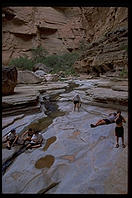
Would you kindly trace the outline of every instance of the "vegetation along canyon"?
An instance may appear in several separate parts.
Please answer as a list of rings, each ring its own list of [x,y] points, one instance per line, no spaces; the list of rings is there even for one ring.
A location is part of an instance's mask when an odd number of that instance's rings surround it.
[[[21,7],[2,7],[2,194],[128,194],[128,7]]]

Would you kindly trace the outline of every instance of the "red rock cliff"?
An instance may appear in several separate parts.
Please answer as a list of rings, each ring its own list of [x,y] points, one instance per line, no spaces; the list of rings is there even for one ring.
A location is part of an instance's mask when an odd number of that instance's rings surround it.
[[[31,56],[31,49],[40,45],[41,45],[51,54],[66,52],[78,49],[80,46],[80,42],[86,45],[83,55],[80,59],[80,61],[76,62],[75,67],[79,72],[84,72],[89,73],[94,70],[97,74],[96,67],[99,66],[100,70],[111,68],[124,65],[127,69],[127,43],[128,21],[128,9],[124,7],[5,7],[2,11],[2,54],[2,63],[7,65],[12,58],[18,57],[24,55]]]

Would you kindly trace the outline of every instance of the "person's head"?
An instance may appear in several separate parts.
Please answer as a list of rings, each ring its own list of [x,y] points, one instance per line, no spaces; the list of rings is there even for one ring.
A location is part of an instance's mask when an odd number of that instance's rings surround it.
[[[117,114],[121,115],[121,110],[119,110],[118,109]]]
[[[29,128],[28,131],[31,132],[32,132],[32,128]]]
[[[13,129],[12,128],[11,133],[15,134],[17,132],[15,131],[17,130]]]
[[[39,130],[35,130],[34,134],[38,134],[39,132]]]

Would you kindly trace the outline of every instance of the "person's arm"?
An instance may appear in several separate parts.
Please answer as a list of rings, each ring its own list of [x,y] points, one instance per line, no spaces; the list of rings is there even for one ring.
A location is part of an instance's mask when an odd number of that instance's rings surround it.
[[[81,105],[81,98],[79,96],[79,102]]]
[[[8,133],[6,137],[6,140],[9,140],[10,133]]]
[[[117,122],[115,121],[119,118],[119,114],[117,114],[115,120],[113,121]]]
[[[13,146],[18,138],[18,135],[16,135],[15,139],[12,144]]]
[[[26,131],[22,134],[22,138],[29,132],[27,131]]]
[[[43,136],[41,134],[40,143],[41,145],[43,141]]]
[[[122,115],[122,120],[125,124],[126,122],[126,121],[124,117]]]
[[[31,139],[31,141],[35,142],[36,144],[37,140],[36,136],[33,135]]]
[[[7,140],[8,140],[8,135],[4,138]]]

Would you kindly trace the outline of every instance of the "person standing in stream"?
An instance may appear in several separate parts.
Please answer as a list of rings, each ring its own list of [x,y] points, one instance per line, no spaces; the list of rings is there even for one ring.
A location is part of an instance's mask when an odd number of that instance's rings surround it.
[[[79,113],[79,109],[81,105],[81,100],[79,95],[78,94],[74,96],[73,101],[74,105],[74,109],[73,110],[75,111],[77,107]]]

